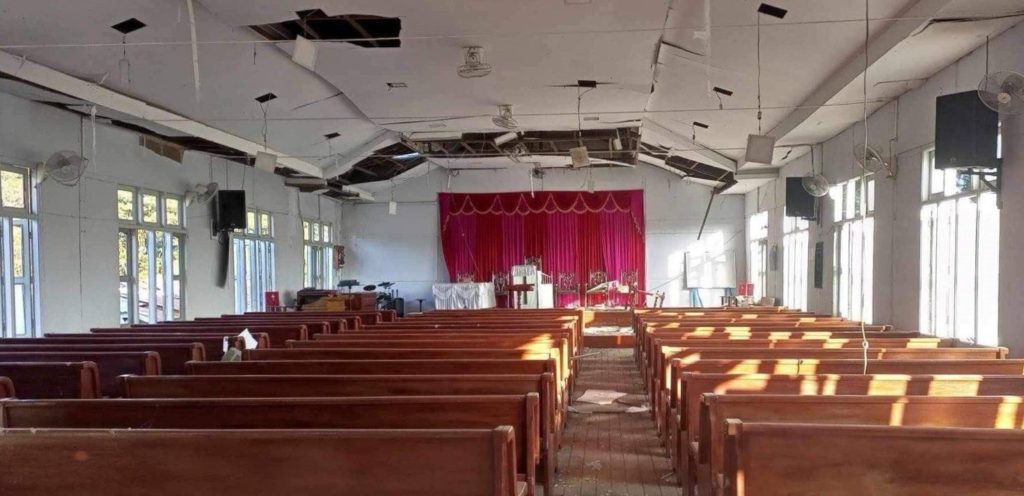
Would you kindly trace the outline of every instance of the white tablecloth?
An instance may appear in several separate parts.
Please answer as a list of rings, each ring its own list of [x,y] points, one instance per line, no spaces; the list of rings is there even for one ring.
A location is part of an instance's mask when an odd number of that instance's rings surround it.
[[[493,283],[437,283],[432,286],[435,303],[435,308],[439,310],[464,309],[475,309],[494,308],[496,304],[495,292]]]

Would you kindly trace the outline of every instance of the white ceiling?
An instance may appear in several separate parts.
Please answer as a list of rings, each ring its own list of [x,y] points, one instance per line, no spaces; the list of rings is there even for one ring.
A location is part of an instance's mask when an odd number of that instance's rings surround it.
[[[511,103],[522,129],[563,130],[577,128],[577,89],[552,87],[585,79],[609,82],[582,97],[580,111],[601,120],[584,122],[584,128],[621,126],[622,121],[644,118],[652,140],[690,158],[724,166],[743,157],[746,135],[757,132],[757,2],[746,0],[596,0],[580,5],[551,0],[196,0],[201,98],[197,102],[193,82],[189,24],[185,0],[9,0],[0,4],[0,44],[8,51],[57,70],[95,82],[106,75],[103,86],[259,144],[263,142],[263,113],[252,98],[271,91],[280,97],[268,104],[267,144],[285,154],[321,168],[332,166],[340,155],[349,157],[386,129],[406,133],[459,133],[497,130],[490,120],[498,104]],[[761,15],[761,86],[764,132],[785,125],[779,144],[816,143],[831,137],[861,117],[864,30],[864,2],[847,0],[775,0],[770,3],[790,10],[784,21]],[[872,55],[877,58],[868,71],[869,100],[888,100],[909,89],[909,84],[874,83],[926,77],[980,45],[985,36],[1003,31],[1019,19],[939,25],[891,41],[886,35],[910,24],[920,28],[927,18],[892,20],[918,11],[941,17],[1000,14],[1024,9],[1024,0],[870,0]],[[364,48],[344,43],[320,43],[316,73],[290,61],[291,44],[268,44],[245,26],[295,19],[295,11],[318,8],[332,14],[394,16],[402,19],[402,48]],[[484,61],[495,66],[490,77],[467,80],[455,75],[466,46],[484,47]],[[128,42],[154,44],[127,47],[131,81],[126,76],[121,35],[108,26],[134,16],[149,26],[128,36]],[[453,167],[521,166],[513,163],[476,161],[438,164]],[[713,84],[735,92],[721,101],[708,91]],[[699,147],[690,142],[693,120],[711,125],[696,132]],[[816,104],[796,118],[792,112],[809,102]],[[409,88],[388,90],[387,82],[405,82]],[[13,46],[101,44],[105,46],[17,47]],[[328,142],[322,135],[333,132],[341,136]]]

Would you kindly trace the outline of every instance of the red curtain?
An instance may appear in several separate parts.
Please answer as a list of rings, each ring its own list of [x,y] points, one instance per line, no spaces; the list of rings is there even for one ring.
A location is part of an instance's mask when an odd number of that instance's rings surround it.
[[[625,280],[632,271],[636,273],[638,287],[645,288],[645,228],[643,194],[641,190],[593,192],[558,191],[482,194],[439,193],[439,216],[443,251],[450,278],[455,281],[459,275],[472,274],[476,281],[490,281],[495,273],[508,273],[513,265],[521,264],[526,257],[540,256],[543,270],[557,282],[560,273],[574,273],[581,288],[586,288],[590,272],[605,271],[609,280]],[[556,296],[558,306],[570,306],[578,303],[579,297],[572,295]],[[615,296],[615,303],[625,303],[625,296]]]

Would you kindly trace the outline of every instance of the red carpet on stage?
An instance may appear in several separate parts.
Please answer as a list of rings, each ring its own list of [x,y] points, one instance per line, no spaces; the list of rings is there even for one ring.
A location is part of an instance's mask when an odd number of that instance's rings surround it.
[[[494,273],[508,272],[512,266],[520,264],[528,257],[541,257],[543,270],[557,282],[560,273],[574,273],[580,285],[586,287],[590,272],[605,271],[609,280],[627,280],[635,272],[637,288],[645,288],[645,223],[643,190],[623,190],[619,191],[580,192],[556,191],[483,194],[439,193],[439,217],[443,251],[450,278],[454,281],[461,274],[474,274],[475,281],[490,281]],[[578,296],[562,295],[555,299],[560,307],[577,303]],[[623,300],[614,302],[621,305],[627,295],[616,295]]]

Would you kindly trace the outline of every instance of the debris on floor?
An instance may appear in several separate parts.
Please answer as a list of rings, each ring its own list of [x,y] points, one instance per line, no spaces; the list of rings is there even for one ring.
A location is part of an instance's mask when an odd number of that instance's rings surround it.
[[[575,401],[580,402],[601,405],[610,405],[620,398],[627,396],[628,393],[607,390],[592,389],[588,390]]]

